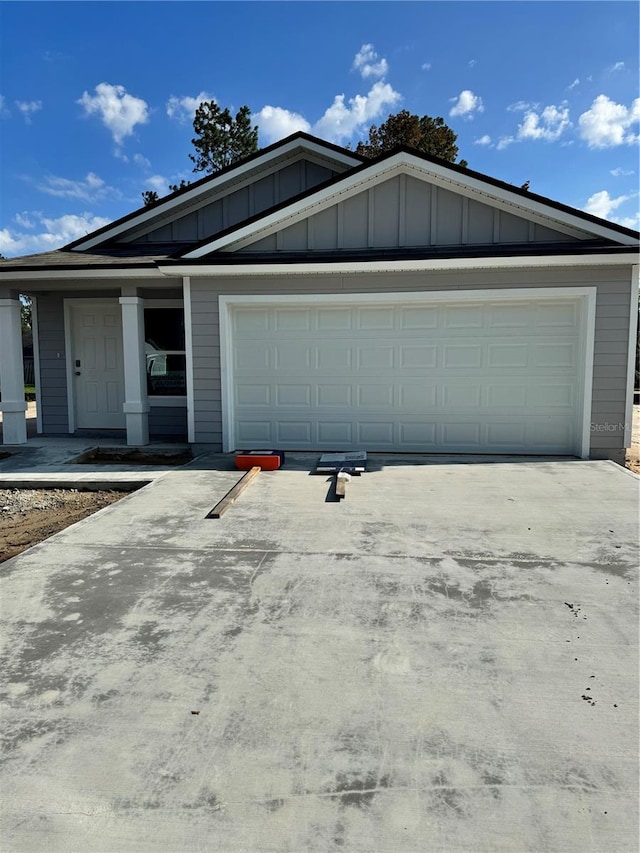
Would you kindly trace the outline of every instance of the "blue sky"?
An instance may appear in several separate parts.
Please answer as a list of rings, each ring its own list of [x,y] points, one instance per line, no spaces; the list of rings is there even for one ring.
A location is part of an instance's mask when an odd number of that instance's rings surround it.
[[[471,168],[517,185],[529,179],[532,191],[638,229],[638,151],[640,112],[638,85],[638,4],[632,2],[270,2],[0,2],[0,154],[0,253],[10,256],[54,249],[140,206],[142,189],[168,192],[167,184],[192,177],[190,160],[193,112],[199,99],[210,98],[234,110],[247,103],[259,127],[262,146],[301,128],[340,144],[355,143],[393,111],[443,116],[457,134],[460,152]]]

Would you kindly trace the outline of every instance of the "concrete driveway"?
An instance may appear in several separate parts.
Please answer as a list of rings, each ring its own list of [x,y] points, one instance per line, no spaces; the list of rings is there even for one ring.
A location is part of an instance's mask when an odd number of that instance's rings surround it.
[[[610,462],[504,462],[496,464],[413,464],[412,460],[378,458],[375,470],[352,482],[344,503],[325,502],[328,484],[299,458],[280,472],[262,473],[221,521],[202,518],[238,477],[233,471],[197,469],[175,471],[1,567],[7,691],[1,717],[6,745],[3,781],[2,849],[9,851],[193,851],[577,851],[636,851],[638,847],[638,589],[638,477]]]

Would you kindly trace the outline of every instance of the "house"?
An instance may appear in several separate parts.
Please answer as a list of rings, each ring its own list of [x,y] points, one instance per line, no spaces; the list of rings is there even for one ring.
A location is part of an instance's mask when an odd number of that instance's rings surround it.
[[[18,293],[33,297],[38,429],[42,434],[125,434],[131,446],[171,437],[228,451],[242,447],[504,454],[552,454],[621,460],[630,438],[638,281],[638,233],[465,168],[402,147],[372,161],[304,133],[298,133],[55,251],[3,261],[0,265],[0,362],[5,443],[26,442]]]

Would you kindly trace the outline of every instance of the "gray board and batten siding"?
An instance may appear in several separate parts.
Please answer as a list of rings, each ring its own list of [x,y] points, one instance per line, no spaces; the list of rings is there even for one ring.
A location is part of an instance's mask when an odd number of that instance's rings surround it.
[[[237,224],[322,183],[329,180],[345,170],[347,166],[328,161],[323,163],[320,159],[300,158],[278,169],[274,169],[263,177],[249,176],[238,187],[234,183],[213,194],[213,200],[201,197],[195,207],[182,215],[172,218],[168,217],[166,222],[150,230],[148,225],[130,232],[118,241],[124,243],[143,243],[196,242]]]
[[[563,232],[408,175],[402,175],[392,178],[237,250],[246,253],[285,251],[335,251],[351,249],[478,245],[569,242],[577,240]],[[592,236],[585,232],[584,239]]]
[[[290,295],[294,303],[298,294],[361,294],[373,293],[494,290],[498,299],[501,290],[516,288],[595,287],[597,291],[594,354],[590,458],[621,458],[623,453],[628,349],[627,343],[632,284],[630,270],[618,267],[558,268],[541,269],[450,271],[445,272],[316,276],[312,275],[250,278],[221,278],[192,277],[191,282],[191,318],[192,324],[195,442],[222,447],[222,401],[219,324],[219,295]]]

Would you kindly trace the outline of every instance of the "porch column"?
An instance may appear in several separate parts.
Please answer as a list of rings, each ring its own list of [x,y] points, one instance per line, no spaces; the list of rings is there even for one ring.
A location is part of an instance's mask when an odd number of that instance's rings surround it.
[[[147,445],[149,441],[148,415],[149,411],[146,380],[146,360],[144,330],[144,299],[137,296],[121,296],[119,300],[122,313],[125,395],[125,400],[123,408],[126,418],[127,444],[131,446]]]
[[[25,401],[20,302],[19,298],[0,298],[0,386],[1,396],[0,409],[3,414],[3,444],[22,444],[27,442],[26,415],[27,405]]]

